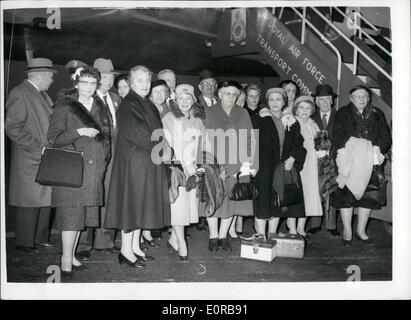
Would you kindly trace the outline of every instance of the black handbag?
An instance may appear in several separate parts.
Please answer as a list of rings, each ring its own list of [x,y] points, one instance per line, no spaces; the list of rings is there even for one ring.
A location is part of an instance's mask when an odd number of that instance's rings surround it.
[[[51,186],[60,186],[78,188],[82,186],[83,178],[83,152],[73,151],[48,147],[44,147],[40,163],[35,180],[39,184]]]
[[[387,205],[386,188],[388,182],[383,172],[379,168],[374,167],[372,171],[371,177],[369,183],[365,192],[361,200],[362,201],[372,205],[379,206],[383,207]]]
[[[258,197],[258,191],[254,184],[253,184],[251,176],[249,176],[250,182],[241,182],[239,181],[239,177],[240,171],[236,176],[237,181],[234,185],[229,195],[229,199],[233,201],[254,200]]]
[[[284,163],[277,166],[274,176],[274,183],[273,188],[275,192],[274,197],[274,202],[277,207],[283,207],[295,205],[302,204],[304,200],[302,187],[301,182],[299,175],[297,171],[294,167],[289,171],[285,171]]]

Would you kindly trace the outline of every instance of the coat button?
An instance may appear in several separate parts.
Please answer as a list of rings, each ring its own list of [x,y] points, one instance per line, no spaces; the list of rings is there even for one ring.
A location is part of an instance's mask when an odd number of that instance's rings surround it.
[[[94,162],[94,160],[93,159],[89,159],[88,162],[88,164],[92,165]]]

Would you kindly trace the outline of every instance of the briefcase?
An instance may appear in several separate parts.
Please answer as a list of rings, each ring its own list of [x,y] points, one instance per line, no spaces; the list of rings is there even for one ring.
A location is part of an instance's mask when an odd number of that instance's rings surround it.
[[[276,233],[269,238],[276,241],[276,257],[299,258],[304,258],[304,249],[305,245],[303,237],[299,235],[286,234],[280,233]]]
[[[48,147],[44,147],[41,159],[35,181],[40,184],[51,186],[60,186],[78,188],[82,186],[83,176],[83,153],[80,152]]]
[[[240,254],[241,258],[251,259],[256,260],[271,262],[276,256],[276,241],[267,239],[264,237],[258,237],[254,236],[250,238],[242,238],[241,243],[241,250]]]

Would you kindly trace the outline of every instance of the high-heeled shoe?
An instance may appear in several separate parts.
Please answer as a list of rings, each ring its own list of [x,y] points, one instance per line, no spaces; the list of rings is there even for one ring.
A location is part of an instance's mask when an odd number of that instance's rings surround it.
[[[78,266],[72,265],[72,269],[78,271],[90,270],[89,269],[89,267],[83,264],[82,264]]]
[[[119,263],[121,266],[124,262],[125,263],[129,266],[135,268],[144,268],[145,266],[145,264],[141,263],[137,258],[135,262],[134,262],[131,261],[127,258],[121,253],[119,253],[118,258]]]
[[[183,262],[188,262],[189,260],[188,259],[188,255],[184,256],[179,255],[180,260]]]
[[[167,241],[167,246],[169,250],[169,253],[178,253],[178,250],[173,247],[170,243],[171,242]]]
[[[352,242],[352,238],[351,240],[342,239],[342,241],[343,245],[348,247],[351,246]]]
[[[365,239],[362,239],[356,232],[355,237],[356,239],[362,241],[362,243],[367,244],[372,244],[373,242],[373,240],[369,238]]]
[[[63,282],[71,280],[73,276],[73,272],[71,271],[65,271],[61,269],[61,279]]]
[[[143,242],[147,245],[151,247],[160,247],[160,243],[159,245],[154,239],[150,240],[147,240],[143,235]]]
[[[135,253],[134,254],[136,257],[138,261],[147,262],[154,261],[155,259],[155,258],[149,255],[142,256]]]

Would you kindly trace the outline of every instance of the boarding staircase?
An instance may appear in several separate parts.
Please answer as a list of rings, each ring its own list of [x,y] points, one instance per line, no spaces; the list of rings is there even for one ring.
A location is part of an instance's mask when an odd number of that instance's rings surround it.
[[[314,7],[288,8],[244,8],[225,10],[219,28],[218,40],[212,46],[212,57],[233,56],[260,61],[271,66],[282,80],[293,79],[299,87],[302,95],[314,94],[315,87],[320,84],[330,84],[338,95],[335,101],[336,109],[349,103],[349,89],[358,84],[366,84],[372,91],[372,103],[384,112],[387,122],[391,127],[392,115],[392,102],[391,96],[392,80],[390,63],[391,59],[391,39],[387,36],[381,36],[381,31],[358,12],[347,14],[337,7],[332,7],[333,12],[339,17],[340,24],[336,23],[331,16]],[[373,212],[374,217],[386,221],[392,222],[391,181],[388,185],[388,199],[389,205],[381,210]],[[391,180],[391,165],[386,166],[387,177]]]

